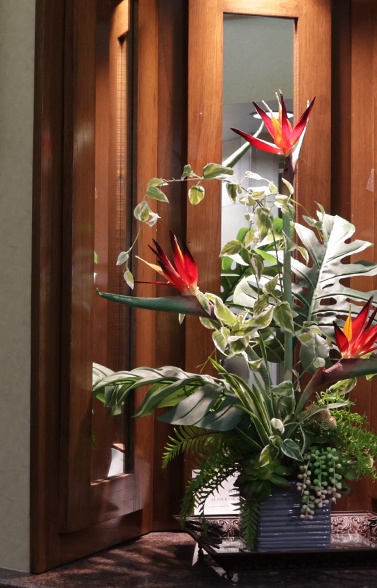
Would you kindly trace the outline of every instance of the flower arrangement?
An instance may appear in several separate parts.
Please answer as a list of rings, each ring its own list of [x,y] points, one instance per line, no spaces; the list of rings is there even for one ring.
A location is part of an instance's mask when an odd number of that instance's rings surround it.
[[[93,372],[93,394],[115,413],[119,411],[132,391],[142,385],[149,388],[136,416],[148,415],[161,408],[166,409],[158,418],[174,425],[174,434],[169,438],[163,458],[164,467],[181,452],[195,452],[199,473],[189,481],[182,504],[182,522],[197,507],[205,520],[204,507],[207,497],[232,475],[237,477],[236,485],[244,536],[248,550],[253,549],[260,505],[269,495],[273,486],[285,487],[293,481],[302,496],[301,517],[310,520],[317,509],[336,501],[347,488],[347,481],[367,476],[376,477],[377,437],[368,424],[366,417],[355,412],[349,396],[359,377],[373,377],[377,372],[377,324],[372,292],[362,292],[349,286],[349,277],[377,275],[377,263],[347,260],[370,246],[368,242],[352,239],[356,228],[344,218],[327,214],[319,203],[315,217],[303,212],[302,222],[298,222],[293,185],[299,155],[314,99],[293,128],[288,119],[283,96],[279,93],[279,117],[254,104],[272,138],[272,143],[234,129],[254,147],[285,157],[281,190],[271,182],[250,171],[240,180],[236,178],[231,164],[207,164],[199,176],[186,164],[180,179],[188,182],[190,203],[198,205],[205,195],[205,181],[216,181],[224,184],[231,199],[245,207],[245,224],[220,252],[222,285],[221,294],[203,293],[198,289],[198,268],[186,245],[171,233],[172,262],[156,241],[151,249],[158,263],[145,262],[178,291],[179,295],[153,299],[98,293],[104,298],[140,308],[197,315],[204,328],[211,329],[215,352],[209,359],[217,374],[192,373],[170,366],[155,368],[142,367],[116,373],[95,364]],[[159,218],[148,206],[148,198],[167,202],[163,189],[168,180],[153,177],[148,184],[146,196],[134,209],[137,220],[153,226]],[[249,375],[244,378],[228,369],[228,360],[239,356],[247,366]],[[130,287],[134,282],[129,266],[130,251],[120,253],[118,262]],[[274,364],[281,366],[282,377],[276,380],[271,369]],[[248,186],[249,178],[258,182],[258,188]]]

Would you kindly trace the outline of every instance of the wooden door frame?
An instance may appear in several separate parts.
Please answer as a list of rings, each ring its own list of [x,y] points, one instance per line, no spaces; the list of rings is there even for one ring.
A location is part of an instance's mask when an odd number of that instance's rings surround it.
[[[70,279],[74,271],[84,275],[93,275],[93,248],[89,232],[93,225],[91,200],[94,194],[94,53],[95,11],[92,4],[82,0],[36,0],[35,106],[33,194],[32,350],[31,393],[31,571],[39,572],[151,530],[152,526],[152,505],[127,516],[92,525],[89,533],[79,528],[91,523],[85,494],[77,495],[77,489],[84,484],[90,487],[90,480],[77,464],[89,462],[90,437],[88,392],[91,388],[91,359],[83,341],[87,340],[90,327],[88,289]],[[139,33],[138,46],[138,60],[140,67],[145,67],[150,75],[140,79],[139,92],[137,143],[144,157],[137,169],[137,184],[144,187],[148,178],[156,174],[157,152],[157,129],[147,121],[157,121],[157,102],[150,88],[151,78],[159,76],[156,47],[158,36],[157,1],[143,0],[138,4]],[[154,317],[142,324],[143,316],[137,318],[135,330],[136,343],[135,360],[155,365]],[[80,431],[80,437],[74,445],[66,444],[70,431]],[[143,435],[153,436],[153,420],[144,423]],[[151,452],[140,456],[152,468],[153,448],[150,442]],[[63,533],[71,529],[69,522],[72,518],[78,522],[75,532]],[[80,457],[65,453],[66,446],[80,452]],[[71,307],[81,310],[72,317]],[[145,345],[145,336],[150,341],[149,347]],[[68,405],[73,409],[68,419]]]

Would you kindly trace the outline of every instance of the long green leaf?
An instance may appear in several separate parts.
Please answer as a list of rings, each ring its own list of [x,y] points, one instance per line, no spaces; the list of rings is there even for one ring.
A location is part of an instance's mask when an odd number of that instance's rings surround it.
[[[130,371],[112,372],[106,368],[96,366],[93,378],[94,384],[92,393],[114,411],[120,408],[132,390],[145,386],[149,388],[141,405],[136,412],[134,416],[145,416],[153,413],[157,408],[178,407],[162,419],[177,424],[193,424],[215,430],[231,430],[239,423],[243,412],[235,406],[237,399],[230,385],[223,378],[217,378],[207,375],[193,374],[171,366],[166,366],[157,369],[149,368],[137,368]]]
[[[234,429],[238,424],[242,416],[242,411],[234,406],[236,397],[226,396],[217,408],[216,405],[219,399],[219,393],[204,387],[182,401],[178,405],[168,412],[158,417],[158,419],[176,425],[193,426],[220,431],[228,431]]]
[[[254,425],[261,440],[264,445],[267,445],[269,441],[269,436],[272,432],[270,423],[270,419],[263,399],[255,387],[250,387],[239,377],[234,374],[230,374],[223,368],[219,365],[219,370],[224,379],[226,380],[233,391],[240,401],[243,409],[246,411]]]
[[[179,296],[152,298],[120,295],[117,294],[98,292],[99,296],[106,299],[131,307],[157,311],[172,312],[180,314],[194,315],[199,316],[208,317],[208,314],[200,304],[195,296]]]

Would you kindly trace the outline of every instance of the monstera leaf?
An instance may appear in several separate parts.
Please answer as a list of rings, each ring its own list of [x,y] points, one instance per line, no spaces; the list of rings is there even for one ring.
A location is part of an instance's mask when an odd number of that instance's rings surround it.
[[[297,223],[295,227],[297,235],[309,254],[309,263],[305,264],[292,257],[291,268],[296,279],[292,285],[292,293],[296,303],[295,308],[298,315],[295,320],[304,327],[301,336],[300,360],[302,367],[313,373],[315,369],[325,364],[329,351],[325,336],[333,338],[333,322],[342,320],[350,313],[355,316],[360,310],[360,303],[369,299],[372,293],[355,290],[347,285],[349,278],[359,276],[372,276],[377,274],[377,264],[366,261],[347,262],[346,258],[360,253],[372,244],[361,240],[350,240],[356,231],[354,225],[342,218],[318,212],[319,220],[316,224],[319,229],[319,234],[310,228]],[[316,234],[322,235],[320,240]]]
[[[322,241],[317,238],[317,234],[311,229],[300,224],[296,223],[295,228],[298,236],[310,256],[310,261],[307,265],[292,257],[292,271],[297,278],[292,287],[293,294],[297,302],[295,310],[301,318],[302,322],[306,321],[317,324],[325,333],[328,326],[341,317],[346,317],[350,313],[356,315],[360,310],[360,305],[354,305],[366,301],[371,297],[371,292],[362,292],[347,286],[347,280],[352,277],[359,276],[372,276],[377,274],[377,263],[365,261],[345,262],[345,258],[360,253],[372,244],[362,240],[350,240],[356,230],[353,224],[338,216],[318,213],[320,220],[319,226],[322,237]]]

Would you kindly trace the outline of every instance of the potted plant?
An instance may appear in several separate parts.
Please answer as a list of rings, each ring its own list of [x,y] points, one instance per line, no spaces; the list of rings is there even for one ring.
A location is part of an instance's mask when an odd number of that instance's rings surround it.
[[[195,507],[205,521],[205,500],[231,476],[235,476],[243,535],[247,549],[254,549],[262,505],[276,488],[295,490],[300,498],[300,519],[304,525],[315,519],[317,513],[327,509],[348,488],[347,481],[365,476],[376,477],[377,438],[364,416],[355,411],[349,396],[359,377],[371,377],[377,373],[377,326],[375,321],[374,292],[363,292],[349,286],[349,277],[377,275],[377,264],[364,261],[348,261],[350,256],[362,251],[371,244],[361,240],[352,240],[356,228],[345,219],[328,214],[319,203],[315,216],[303,213],[301,222],[297,221],[293,182],[299,154],[314,99],[293,128],[287,117],[283,96],[279,95],[279,118],[255,105],[274,141],[269,143],[240,131],[234,130],[256,147],[284,157],[283,190],[251,171],[238,181],[230,164],[207,164],[199,175],[186,165],[180,179],[188,182],[190,203],[198,205],[205,196],[205,181],[219,181],[224,184],[231,199],[245,206],[245,223],[234,238],[221,251],[222,295],[200,292],[197,266],[186,245],[171,234],[172,262],[156,241],[151,248],[158,264],[146,262],[180,292],[179,296],[150,299],[99,292],[102,297],[128,305],[149,309],[197,315],[204,328],[211,329],[215,352],[209,359],[217,374],[192,373],[170,366],[158,368],[143,367],[115,373],[101,366],[94,366],[93,394],[113,412],[118,412],[132,391],[141,386],[149,386],[144,401],[135,414],[138,418],[166,408],[158,418],[175,426],[174,433],[169,439],[163,459],[164,467],[180,452],[194,451],[198,462],[198,474],[189,481],[182,503],[181,515],[183,524]],[[153,225],[159,220],[148,204],[148,199],[167,200],[162,189],[168,180],[153,177],[148,184],[146,196],[136,207],[135,216],[139,221]],[[247,377],[241,377],[227,368],[229,360],[239,356],[247,367]],[[129,268],[130,250],[119,255],[118,264],[122,265],[126,281],[133,286],[133,277]],[[270,369],[273,364],[282,365],[283,378],[275,380]],[[247,185],[250,178],[258,182],[258,188]]]

